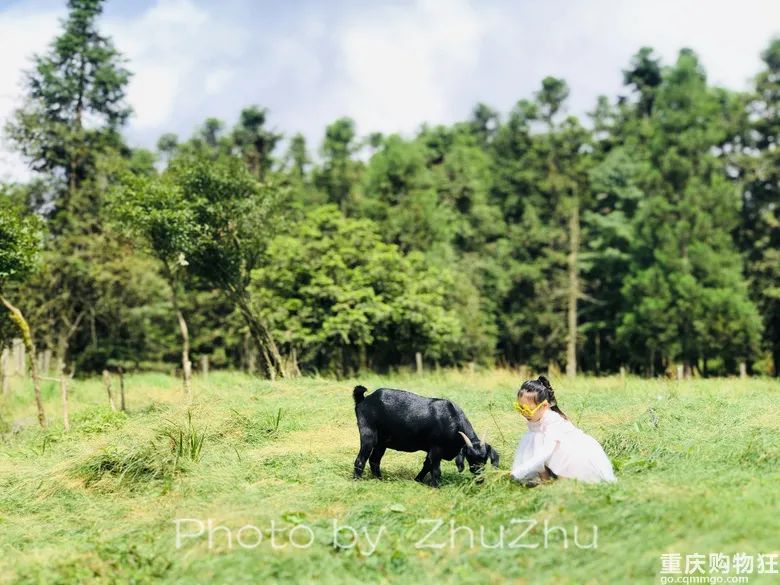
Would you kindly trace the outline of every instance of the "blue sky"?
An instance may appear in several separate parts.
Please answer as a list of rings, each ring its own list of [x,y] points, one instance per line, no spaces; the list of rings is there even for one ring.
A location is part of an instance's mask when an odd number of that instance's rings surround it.
[[[186,136],[209,115],[233,123],[242,107],[255,103],[270,109],[270,125],[285,133],[304,132],[313,148],[319,144],[325,125],[340,116],[353,116],[362,135],[374,131],[412,133],[422,122],[445,123],[467,117],[475,103],[482,101],[506,113],[518,99],[532,95],[545,75],[563,76],[571,86],[570,112],[581,115],[591,109],[599,93],[615,97],[621,90],[621,70],[641,45],[653,46],[668,64],[682,46],[697,50],[713,83],[744,90],[760,67],[760,52],[780,30],[780,3],[775,0],[579,0],[498,0],[292,1],[108,0],[101,25],[129,60],[128,66],[135,74],[127,92],[135,113],[125,133],[132,145],[152,147],[163,132]],[[20,101],[20,71],[28,66],[30,54],[43,51],[58,29],[58,19],[65,15],[64,0],[0,1],[0,124]],[[24,165],[0,146],[0,178],[24,178]]]

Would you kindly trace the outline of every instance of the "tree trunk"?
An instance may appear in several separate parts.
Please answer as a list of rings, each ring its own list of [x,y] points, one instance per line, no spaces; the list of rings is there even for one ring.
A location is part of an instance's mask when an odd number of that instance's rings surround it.
[[[56,346],[56,358],[61,367],[58,364],[58,372],[63,370],[66,366],[66,359],[69,346],[69,341],[78,330],[79,325],[86,315],[86,310],[82,310],[76,317],[72,323],[67,318],[63,317],[62,320],[67,329],[58,331]]]
[[[576,377],[577,367],[577,302],[579,295],[578,264],[578,253],[580,241],[579,202],[575,197],[569,223],[570,239],[570,247],[568,259],[569,284],[568,297],[568,333],[566,375],[571,378]]]
[[[649,363],[649,375],[652,379],[655,375],[655,348],[651,348],[650,350]]]
[[[243,340],[243,364],[245,371],[251,375],[256,374],[256,358],[257,348],[254,347],[254,341],[251,332],[248,328],[244,333]]]
[[[189,358],[190,348],[189,334],[187,324],[181,311],[176,308],[176,313],[182,338],[182,359],[183,381],[183,388],[186,396],[191,396],[191,363]]]
[[[595,340],[595,371],[596,375],[600,375],[601,361],[601,334],[600,330],[597,330]]]
[[[257,346],[261,351],[266,362],[268,376],[273,380],[278,376],[284,379],[285,375],[284,362],[270,332],[264,322],[254,314],[248,305],[246,298],[240,294],[232,294],[233,297],[240,310],[242,315]]]
[[[33,382],[39,424],[44,429],[46,425],[45,413],[42,401],[41,390],[41,383],[37,369],[35,349],[29,325],[20,310],[14,306],[4,297],[0,296],[0,300],[6,308],[10,311],[12,320],[21,332],[23,342],[27,350],[29,366]]]
[[[182,339],[182,373],[183,389],[186,397],[191,397],[191,387],[192,365],[190,359],[190,344],[189,333],[187,323],[181,310],[179,304],[179,281],[174,272],[168,263],[163,260],[163,269],[171,291],[171,300],[177,319]]]

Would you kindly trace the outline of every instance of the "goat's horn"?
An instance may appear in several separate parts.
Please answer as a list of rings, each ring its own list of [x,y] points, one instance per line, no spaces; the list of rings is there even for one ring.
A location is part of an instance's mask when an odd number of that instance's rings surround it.
[[[469,448],[473,448],[473,444],[466,434],[460,431],[459,430],[459,434],[463,437],[465,443]]]

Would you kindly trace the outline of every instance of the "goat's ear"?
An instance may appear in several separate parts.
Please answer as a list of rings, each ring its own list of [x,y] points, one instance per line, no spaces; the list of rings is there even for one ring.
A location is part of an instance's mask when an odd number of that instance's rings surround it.
[[[487,445],[488,455],[492,465],[497,468],[499,465],[499,454],[490,444]]]
[[[455,458],[455,460],[456,466],[459,472],[463,472],[464,470],[464,457],[465,447],[461,449],[461,450]]]

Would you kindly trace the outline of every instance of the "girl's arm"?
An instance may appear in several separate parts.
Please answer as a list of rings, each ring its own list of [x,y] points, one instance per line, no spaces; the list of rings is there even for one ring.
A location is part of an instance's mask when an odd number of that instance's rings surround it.
[[[516,480],[522,482],[531,479],[536,479],[542,469],[543,470],[545,465],[550,458],[557,447],[558,441],[550,441],[549,443],[545,443],[540,452],[527,460],[521,461],[519,451],[516,457],[511,472],[511,477]]]

